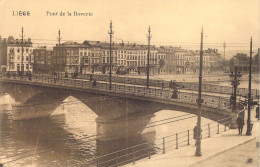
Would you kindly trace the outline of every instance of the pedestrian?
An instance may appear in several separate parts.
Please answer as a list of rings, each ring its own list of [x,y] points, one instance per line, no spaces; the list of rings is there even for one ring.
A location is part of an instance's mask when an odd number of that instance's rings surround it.
[[[162,91],[164,88],[164,81],[162,81]]]
[[[91,73],[90,75],[90,81],[92,81],[93,80],[92,75]]]
[[[93,88],[97,87],[96,86],[96,80],[94,78],[92,85]]]
[[[178,91],[177,87],[174,87],[173,94],[172,92],[172,97],[170,98],[177,99],[178,99]]]
[[[197,125],[196,125],[193,130],[193,137],[195,141],[197,138]],[[200,128],[200,138],[202,138],[202,130]],[[197,145],[197,141],[196,140],[195,147]]]
[[[234,99],[233,93],[230,98],[230,108],[231,110],[233,105]]]
[[[255,118],[259,119],[259,104],[256,108],[256,114]]]
[[[242,134],[244,123],[244,118],[241,117],[243,116],[238,116],[237,121],[236,119],[236,123],[238,126],[239,135],[243,135]]]
[[[169,84],[169,88],[172,89],[173,87],[173,81],[171,80]]]

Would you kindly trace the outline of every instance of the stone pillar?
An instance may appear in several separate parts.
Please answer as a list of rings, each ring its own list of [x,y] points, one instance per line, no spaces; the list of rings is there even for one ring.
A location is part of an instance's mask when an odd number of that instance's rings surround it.
[[[142,133],[148,123],[154,116],[153,114],[149,115],[137,116],[123,118],[119,119],[112,119],[106,118],[101,116],[96,119],[97,127],[97,140],[106,141],[119,140],[117,139],[127,138],[133,136],[135,136]]]
[[[232,111],[231,121],[230,128],[231,129],[236,129],[237,127],[236,121],[238,116],[238,114],[237,110],[236,110]]]

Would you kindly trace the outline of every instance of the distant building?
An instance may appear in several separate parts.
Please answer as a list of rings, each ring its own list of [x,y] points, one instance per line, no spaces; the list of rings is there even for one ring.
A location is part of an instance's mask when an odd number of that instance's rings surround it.
[[[84,41],[83,43],[71,42],[69,41],[55,46],[53,49],[53,66],[52,70],[58,72],[62,72],[75,73],[73,72],[82,73],[108,73],[110,68],[110,44],[105,42],[95,41]],[[112,43],[112,50],[111,54],[112,66],[112,72],[120,74],[120,73],[137,74],[145,74],[147,70],[147,57],[148,51],[146,46],[133,44],[126,44],[122,43]],[[150,74],[164,74],[165,72],[166,54],[162,52],[159,53],[155,46],[151,46],[149,64],[150,62]]]
[[[16,73],[20,73],[22,71],[26,72],[31,71],[32,73],[33,69],[33,50],[32,43],[30,38],[27,40],[15,39],[11,36],[9,36],[7,40],[6,38],[2,39],[0,36],[0,49],[1,71],[6,72]],[[23,46],[23,50],[22,52],[22,48]]]
[[[220,54],[219,54],[217,49],[214,49],[208,48],[208,50],[204,50],[203,53],[203,73],[208,74],[206,73],[211,73],[219,69],[220,63]],[[188,51],[186,54],[185,68],[186,73],[197,73],[199,72],[200,60],[200,51],[196,50],[197,51]]]
[[[34,61],[33,65],[34,73],[47,73],[51,71],[51,65],[52,61],[53,53],[52,49],[49,49],[45,46],[41,47],[39,47],[34,49],[33,52]]]
[[[177,60],[175,52],[180,47],[176,48],[178,47],[166,46],[161,46],[158,48],[159,52],[166,54],[165,55],[165,73],[172,74],[178,73],[177,72],[177,63],[176,59]]]
[[[81,46],[81,44],[72,41],[68,41],[59,45],[58,43],[54,48],[53,46],[52,68],[52,72],[62,73],[66,71],[66,72],[70,73],[81,70],[79,69],[80,67],[79,46]]]

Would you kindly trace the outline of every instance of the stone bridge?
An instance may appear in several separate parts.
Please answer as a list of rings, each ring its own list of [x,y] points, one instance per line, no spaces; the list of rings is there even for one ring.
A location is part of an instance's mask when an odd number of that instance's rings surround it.
[[[137,126],[131,129],[134,131],[128,131],[129,135],[141,132],[153,116],[155,112],[165,109],[177,110],[197,114],[197,107],[196,100],[198,95],[193,93],[179,92],[177,97],[172,98],[172,90],[165,90],[154,87],[147,88],[143,86],[130,85],[115,83],[112,84],[112,90],[107,89],[109,86],[107,82],[98,82],[94,88],[89,80],[66,79],[56,79],[48,77],[44,77],[34,76],[30,81],[27,77],[11,78],[2,77],[0,80],[1,93],[4,94],[6,93],[12,96],[16,102],[12,106],[13,119],[16,120],[50,116],[55,109],[61,104],[65,106],[74,102],[63,102],[69,96],[73,96],[85,104],[98,115],[97,122],[97,128],[98,134],[113,134],[113,128],[121,129],[119,128],[125,129],[125,120],[126,118],[129,124]],[[229,98],[219,96],[205,95],[201,95],[204,100],[202,110],[202,114],[204,117],[216,120],[222,117],[231,115],[230,110]]]
[[[104,82],[97,82],[96,87],[92,88],[92,82],[86,80],[64,79],[56,79],[48,77],[44,77],[35,76],[29,81],[27,77],[19,78],[0,78],[1,89],[1,93],[7,93],[14,97],[16,103],[14,106],[21,109],[24,107],[37,110],[37,105],[41,105],[46,107],[51,111],[61,104],[64,99],[69,96],[73,96],[83,102],[95,112],[98,116],[102,116],[114,119],[119,118],[125,114],[138,113],[153,113],[160,110],[165,109],[192,110],[196,111],[197,109],[196,98],[197,100],[197,94],[184,92],[178,92],[178,96],[176,98],[172,98],[172,90],[166,90],[155,88],[147,88],[143,86],[127,85],[123,84],[113,83],[111,91],[108,88],[108,83]],[[220,111],[224,113],[228,111],[230,106],[229,103],[229,99],[221,96],[203,95],[204,102],[203,107],[203,111]]]

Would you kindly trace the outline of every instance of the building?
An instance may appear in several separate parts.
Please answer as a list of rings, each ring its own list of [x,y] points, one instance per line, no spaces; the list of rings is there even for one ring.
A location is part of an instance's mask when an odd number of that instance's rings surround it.
[[[58,74],[66,72],[70,73],[77,72],[80,70],[80,63],[79,46],[82,46],[79,43],[71,41],[67,41],[67,42],[60,44],[58,44],[54,47],[53,48],[52,67],[52,71],[58,73]]]
[[[165,65],[165,72],[169,74],[184,74],[186,73],[185,68],[185,61],[186,55],[188,51],[179,47],[165,46],[161,46],[157,49],[161,52],[166,54]]]
[[[220,54],[219,54],[217,49],[208,48],[208,50],[204,50],[203,53],[203,73],[208,74],[208,73],[212,73],[219,69],[220,63]],[[186,73],[199,73],[200,59],[200,51],[196,50],[197,51],[187,51],[185,59],[185,69]]]
[[[81,43],[69,41],[56,46],[53,49],[53,71],[59,72],[78,73],[98,73],[107,74],[110,69],[110,43],[103,42],[97,41],[85,41]],[[147,46],[132,44],[126,44],[122,43],[112,43],[111,53],[112,69],[112,73],[123,74],[145,74],[147,70],[147,58],[148,50]],[[153,45],[150,50],[150,57],[149,61],[150,65],[150,74],[161,74],[165,73],[166,54],[158,51]]]
[[[33,55],[33,48],[32,43],[30,38],[22,40],[20,39],[15,39],[11,36],[9,36],[7,40],[6,38],[2,39],[0,36],[0,47],[1,67],[1,71],[6,72],[21,74],[23,70],[23,72],[32,72],[33,70],[33,60],[34,62]]]
[[[53,49],[53,71],[59,72],[78,73],[91,73],[108,74],[110,69],[110,43],[97,41],[85,41],[80,43],[69,41],[55,46]],[[190,51],[180,48],[182,47],[162,46],[160,47],[150,46],[149,67],[149,71],[151,75],[162,74],[175,74],[198,73],[199,65],[199,51]],[[126,43],[123,42],[119,43],[111,43],[111,59],[112,73],[121,74],[126,74],[145,75],[147,72],[147,61],[148,47],[144,45],[138,45],[134,43]],[[220,55],[216,49],[210,49],[204,51],[203,66],[205,73],[213,72],[217,68]]]
[[[33,50],[34,63],[33,64],[34,73],[47,73],[51,71],[52,65],[51,67],[52,63],[53,51],[52,49],[49,49],[45,46],[41,46],[43,47],[38,47],[34,49]]]

